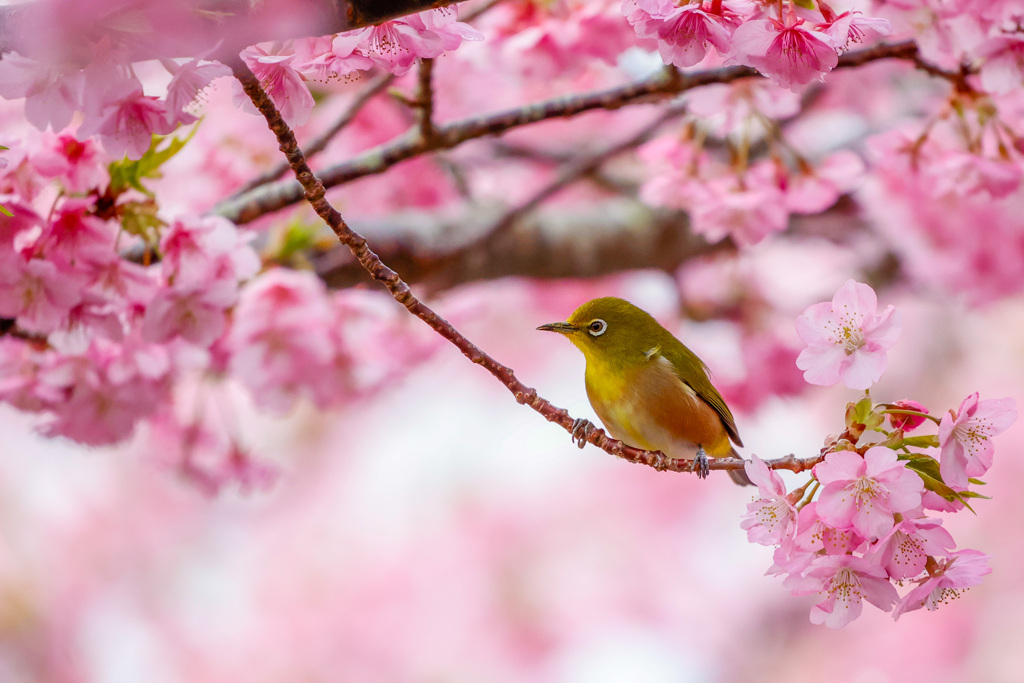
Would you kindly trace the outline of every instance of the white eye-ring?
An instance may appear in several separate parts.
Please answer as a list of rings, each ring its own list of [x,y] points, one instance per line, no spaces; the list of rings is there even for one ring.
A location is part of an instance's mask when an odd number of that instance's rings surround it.
[[[602,335],[607,330],[607,323],[601,319],[595,319],[590,322],[587,328],[589,334],[595,337]]]

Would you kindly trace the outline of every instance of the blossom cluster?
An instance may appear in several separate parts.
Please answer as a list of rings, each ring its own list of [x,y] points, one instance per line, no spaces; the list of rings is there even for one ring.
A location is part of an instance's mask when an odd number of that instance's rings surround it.
[[[891,30],[890,22],[882,18],[867,17],[853,10],[837,14],[825,2],[820,2],[812,9],[793,3],[749,3],[724,0],[681,4],[666,0],[623,0],[623,10],[639,37],[655,42],[664,62],[681,67],[692,66],[702,61],[711,53],[754,67],[785,88],[799,87],[823,77],[837,65],[839,54],[869,37],[888,35]]]
[[[213,390],[236,381],[251,391],[258,407],[281,414],[303,397],[324,408],[380,386],[412,358],[433,348],[392,330],[397,314],[357,295],[332,295],[312,272],[264,267],[264,259],[252,245],[255,235],[219,217],[182,214],[166,217],[152,206],[146,186],[182,143],[167,139],[144,152],[141,162],[113,162],[93,140],[78,141],[71,133],[43,136],[38,148],[18,152],[0,172],[0,200],[11,212],[0,225],[0,401],[41,416],[40,431],[90,445],[107,445],[128,440],[142,423],[160,436],[172,464],[204,491],[214,492],[226,482],[252,487],[270,479],[267,468],[250,456],[243,441],[209,419],[205,408],[186,418],[175,412],[184,386],[198,382]],[[366,339],[392,338],[356,372],[351,361],[354,334]]]
[[[789,492],[780,476],[754,455],[745,470],[760,492],[741,523],[751,542],[777,547],[770,573],[784,576],[784,584],[797,595],[817,594],[821,600],[810,611],[811,622],[838,629],[861,615],[865,601],[898,618],[904,613],[926,607],[931,611],[978,583],[989,570],[986,554],[970,549],[956,550],[956,543],[935,513],[970,509],[969,500],[981,496],[971,489],[993,464],[994,437],[1009,428],[1017,416],[1014,399],[983,399],[975,392],[939,419],[914,400],[875,404],[869,395],[847,406],[844,431],[827,439],[819,462],[813,467],[811,480]],[[808,349],[801,355],[809,382],[832,385],[845,379],[850,387],[867,389],[884,371],[885,353],[899,332],[897,312],[891,306],[881,315],[875,315],[876,297],[868,286],[850,281],[831,302],[811,306],[797,324]],[[938,425],[936,434],[907,435],[928,420]],[[896,590],[909,581],[914,587],[901,597]]]
[[[156,60],[170,76],[170,82],[156,95],[147,93],[133,61],[132,42],[115,32],[82,46],[73,60],[62,52],[51,60],[7,52],[0,61],[0,98],[25,100],[25,117],[39,129],[60,132],[76,120],[75,137],[81,142],[95,137],[112,157],[141,158],[149,147],[152,135],[165,135],[198,119],[190,110],[201,92],[213,79],[232,74],[228,66],[207,60],[209,51],[184,63],[162,56]],[[256,44],[240,54],[291,124],[300,125],[307,121],[314,102],[306,80],[327,80],[378,67],[397,74],[406,73],[419,58],[433,58],[459,46],[463,40],[479,40],[483,36],[467,25],[456,21],[454,10],[437,9],[385,22],[379,25],[330,36],[297,40],[270,49]],[[256,111],[239,89],[237,103],[246,110]]]
[[[308,121],[314,102],[307,82],[349,78],[356,74],[377,67],[397,75],[406,74],[419,59],[432,59],[458,47],[465,40],[480,40],[484,37],[469,25],[456,21],[455,9],[438,9],[402,17],[373,26],[328,36],[294,40],[290,44],[266,48],[259,44],[242,51],[241,57],[253,72],[286,120],[293,125],[301,125]],[[245,110],[255,113],[255,109],[239,87],[234,101]]]

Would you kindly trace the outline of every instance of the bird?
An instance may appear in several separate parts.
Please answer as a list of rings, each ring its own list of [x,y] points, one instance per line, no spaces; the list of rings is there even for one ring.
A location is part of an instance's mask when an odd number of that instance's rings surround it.
[[[740,457],[733,446],[743,446],[732,413],[710,380],[707,367],[702,360],[645,311],[625,300],[614,297],[601,297],[582,304],[564,321],[541,325],[536,329],[564,334],[583,354],[586,361],[585,382],[588,400],[611,436],[631,446],[661,452],[672,459],[691,459],[699,477],[705,478],[710,470],[707,458]],[[738,484],[747,485],[751,483],[743,470],[729,470],[730,477]],[[573,428],[574,437],[582,436],[593,424],[578,419]]]

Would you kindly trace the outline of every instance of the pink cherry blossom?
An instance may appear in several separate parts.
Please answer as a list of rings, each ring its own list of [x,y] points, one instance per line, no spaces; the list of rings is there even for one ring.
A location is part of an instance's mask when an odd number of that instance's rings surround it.
[[[794,213],[810,214],[819,213],[834,205],[841,195],[848,194],[859,185],[865,174],[865,164],[859,156],[849,151],[839,151],[829,156],[813,167],[809,165],[786,178],[785,195],[787,208]]]
[[[891,24],[887,19],[863,16],[860,12],[854,11],[841,14],[828,24],[820,27],[824,33],[830,37],[840,52],[847,50],[852,43],[862,43],[869,34],[873,37],[890,35],[892,28]]]
[[[925,568],[929,556],[945,555],[955,544],[951,534],[941,526],[941,521],[935,519],[920,518],[916,519],[905,519],[897,524],[871,547],[871,554],[885,569],[890,578],[894,580],[917,577]]]
[[[358,36],[362,48],[361,52],[383,68],[397,75],[406,73],[418,58],[435,58],[447,51],[455,49],[465,40],[482,40],[484,36],[468,25],[457,21],[455,12],[450,9],[435,9],[386,21],[371,27],[338,35],[345,38]]]
[[[1005,33],[994,37],[984,43],[980,55],[983,59],[980,68],[981,86],[988,92],[994,94],[1008,94],[1024,86],[1024,37],[1019,33]]]
[[[898,412],[888,413],[888,418],[890,423],[894,429],[901,429],[907,432],[914,430],[924,422],[927,418],[922,416],[903,414]],[[898,409],[901,408],[913,411],[927,414],[929,412],[927,408],[918,402],[907,399],[896,401],[892,404]]]
[[[746,474],[758,488],[761,497],[747,505],[747,512],[740,525],[747,533],[749,542],[765,545],[780,545],[795,530],[796,508],[787,498],[785,486],[780,475],[767,467],[763,461],[754,454],[745,466]]]
[[[740,135],[761,138],[768,132],[765,127],[765,120],[789,118],[801,110],[801,100],[798,94],[779,86],[769,79],[740,79],[729,84],[712,84],[689,91],[686,96],[689,110],[699,117],[702,125],[706,125],[716,135],[724,137],[729,135],[736,136]]]
[[[253,235],[246,231],[240,231],[228,221],[220,217],[183,215],[176,218],[169,227],[164,230],[160,245],[162,255],[161,270],[165,279],[179,287],[201,287],[215,280],[242,281],[254,276],[260,267],[260,258],[251,245]]]
[[[48,406],[53,415],[43,428],[44,434],[64,436],[85,444],[96,445],[115,443],[130,436],[139,420],[151,414],[167,396],[168,386],[163,377],[139,371],[125,372],[125,365],[118,363],[124,358],[124,349],[121,345],[96,343],[91,346],[85,355],[71,355],[56,358],[40,377],[41,382],[64,392],[64,399]]]
[[[18,326],[27,331],[46,334],[58,328],[66,318],[71,308],[81,301],[81,289],[88,279],[81,273],[61,269],[53,262],[35,258],[24,261],[17,258],[9,261],[0,270],[0,317],[17,318]]]
[[[151,146],[153,135],[163,135],[172,131],[173,127],[168,121],[166,107],[159,98],[143,95],[143,88],[139,87],[116,99],[108,100],[98,113],[88,115],[75,134],[80,140],[96,135],[110,155],[116,158],[126,157],[139,160]]]
[[[200,63],[200,59],[196,58],[180,66],[170,60],[162,60],[163,65],[174,75],[167,87],[166,106],[168,125],[187,124],[195,121],[195,117],[185,111],[197,98],[200,92],[209,85],[213,79],[232,75],[231,69],[225,65],[214,62]]]
[[[75,268],[76,264],[105,262],[115,251],[115,240],[116,236],[112,227],[89,213],[93,206],[91,201],[83,199],[72,199],[65,202],[58,208],[33,245],[34,251],[59,264],[66,268]]]
[[[310,273],[277,268],[261,275],[242,291],[229,338],[231,372],[247,385],[261,405],[276,412],[285,412],[301,396],[314,390],[310,387],[324,383],[333,384],[332,393],[337,398],[344,388],[335,382],[331,372],[337,356],[335,339],[330,328],[336,325],[323,283]]]
[[[39,350],[36,346],[25,341],[5,336],[0,338],[0,399],[20,410],[37,412],[62,399],[62,391],[39,381],[40,376],[54,354]]]
[[[736,59],[741,63],[752,66],[784,87],[789,89],[806,84],[814,80],[823,80],[823,76],[838,64],[838,47],[834,39],[826,33],[807,27],[800,18],[791,26],[769,18],[744,22],[736,29],[732,37],[733,48]]]
[[[868,539],[876,539],[887,533],[894,525],[894,514],[906,512],[920,505],[924,481],[898,459],[895,451],[886,447],[872,447],[862,457],[854,451],[840,451],[831,453],[814,468],[814,474],[823,487],[818,501],[817,514],[828,524],[837,528],[853,528]]]
[[[929,576],[905,596],[896,607],[892,617],[897,620],[905,613],[925,607],[931,611],[937,610],[940,604],[945,604],[959,597],[968,588],[979,584],[984,576],[992,572],[988,564],[988,555],[972,549],[965,549],[951,554],[944,560],[937,560],[934,567],[929,568]]]
[[[199,346],[209,346],[220,337],[226,326],[226,310],[237,301],[237,285],[232,281],[216,280],[204,286],[179,288],[171,287],[160,290],[148,306],[142,324],[143,339],[149,343],[164,343],[178,337]]]
[[[304,125],[308,120],[314,105],[313,97],[301,75],[294,66],[295,53],[269,52],[257,44],[241,52],[241,57],[259,81],[261,86],[271,99],[282,116],[290,125],[299,126]],[[236,82],[232,82],[235,89],[234,102],[244,111],[258,115],[255,107]]]
[[[800,338],[807,346],[797,358],[797,367],[804,371],[804,378],[808,383],[829,386],[841,381],[851,389],[867,389],[880,378],[886,367],[886,351],[895,344],[901,329],[901,315],[891,304],[880,315],[876,315],[877,299],[874,291],[868,285],[849,280],[837,292],[832,301],[809,306],[796,321],[796,329]]]
[[[99,145],[93,139],[79,140],[69,133],[63,133],[58,136],[53,136],[49,144],[33,155],[32,160],[35,167],[41,175],[59,180],[70,193],[83,193],[98,187],[108,179],[107,164],[108,160]]]
[[[26,98],[25,111],[27,120],[42,131],[49,126],[57,133],[68,126],[75,111],[81,109],[83,82],[79,71],[71,67],[57,67],[24,57],[15,52],[6,52],[0,62],[0,97],[7,99]]]
[[[992,159],[975,153],[946,150],[934,157],[923,172],[931,182],[928,190],[936,197],[947,195],[963,196],[984,193],[996,199],[1008,196],[1017,190],[1021,183],[1024,172],[1017,163],[1006,159]]]
[[[810,619],[813,624],[823,624],[832,629],[844,627],[862,614],[864,600],[886,612],[890,611],[899,598],[896,590],[889,581],[884,569],[866,559],[852,555],[824,555],[816,558],[802,576],[788,576],[783,585],[792,589],[795,595],[819,593],[824,598],[811,609]]]
[[[359,48],[362,41],[361,35],[350,32],[338,35],[303,39],[295,42],[296,59],[295,68],[308,78],[323,81],[344,77],[354,72],[372,69],[376,65],[374,61],[360,52]]]
[[[942,419],[938,432],[940,447],[940,469],[943,479],[948,485],[962,489],[968,486],[968,478],[981,476],[991,467],[994,451],[994,446],[991,439],[1009,428],[1017,419],[1016,402],[1011,398],[978,400],[980,395],[976,392],[965,398],[956,412],[951,410]]]
[[[784,230],[789,219],[783,196],[776,186],[758,181],[757,176],[750,176],[750,183],[744,186],[738,186],[735,178],[728,177],[718,178],[701,186],[706,190],[701,194],[694,192],[695,197],[690,207],[693,232],[704,235],[709,241],[715,242],[729,236],[742,246],[757,244],[770,234]]]
[[[819,502],[815,501],[805,505],[799,512],[796,525],[797,533],[794,539],[794,547],[802,551],[823,551],[828,555],[845,555],[859,550],[866,542],[862,535],[857,532],[853,527],[842,529],[834,528],[823,521],[816,510]]]
[[[731,51],[730,38],[736,23],[728,24],[723,16],[709,13],[699,4],[684,4],[680,6],[663,0],[626,0],[623,7],[628,19],[641,37],[656,38],[662,59],[667,63],[682,67],[692,66],[703,60],[712,46],[721,54],[727,54]]]

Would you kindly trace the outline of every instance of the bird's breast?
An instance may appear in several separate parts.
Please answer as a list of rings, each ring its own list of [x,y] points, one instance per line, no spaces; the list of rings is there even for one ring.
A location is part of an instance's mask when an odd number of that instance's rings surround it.
[[[727,456],[732,449],[724,426],[718,413],[697,395],[694,390],[678,378],[668,360],[661,356],[656,356],[634,367],[614,370],[588,360],[586,379],[587,393],[593,408],[612,436],[633,446],[650,450],[659,450],[674,458],[690,458],[699,443],[712,456]]]

